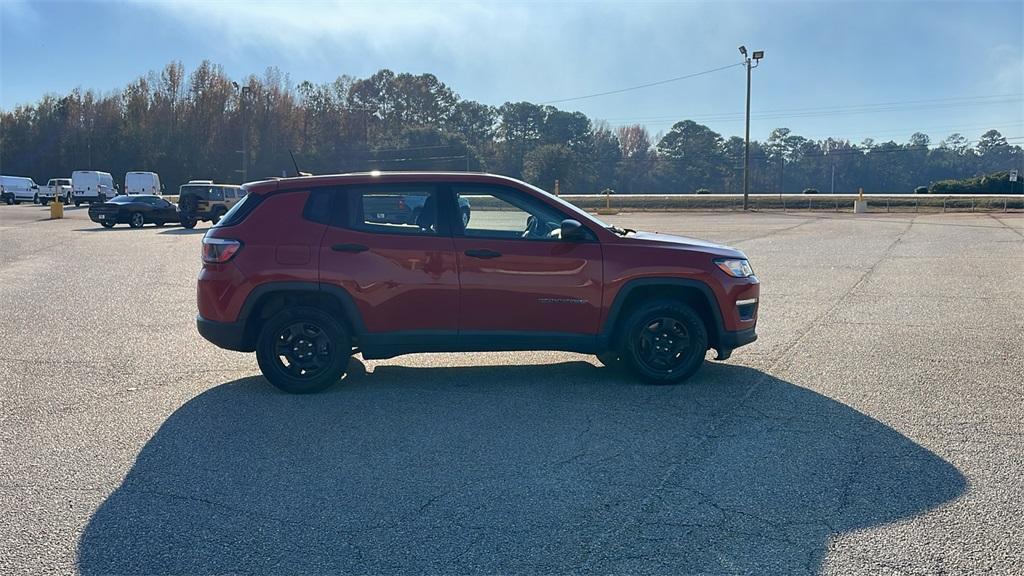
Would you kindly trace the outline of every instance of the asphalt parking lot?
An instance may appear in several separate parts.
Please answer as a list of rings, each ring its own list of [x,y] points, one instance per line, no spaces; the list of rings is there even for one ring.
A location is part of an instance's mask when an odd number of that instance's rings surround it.
[[[734,245],[746,251],[763,283],[758,341],[719,365],[710,363],[687,385],[649,387],[597,366],[595,359],[570,353],[504,353],[408,356],[384,361],[354,361],[352,374],[325,394],[300,397],[279,394],[260,377],[254,356],[222,351],[203,341],[194,329],[195,291],[201,233],[178,228],[102,229],[73,207],[63,221],[45,221],[46,208],[0,205],[0,462],[0,572],[109,574],[288,573],[692,573],[827,574],[1022,573],[1024,550],[1024,215],[1003,214],[635,213],[607,218],[621,226],[692,235]]]

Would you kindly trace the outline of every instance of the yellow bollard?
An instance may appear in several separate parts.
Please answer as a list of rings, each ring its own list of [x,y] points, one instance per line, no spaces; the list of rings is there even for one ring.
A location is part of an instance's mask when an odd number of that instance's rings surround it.
[[[854,203],[854,213],[867,213],[867,204],[864,198],[863,192],[863,188],[861,186],[858,193],[858,199]]]
[[[64,219],[64,208],[63,204],[60,199],[56,197],[50,202],[50,219]]]

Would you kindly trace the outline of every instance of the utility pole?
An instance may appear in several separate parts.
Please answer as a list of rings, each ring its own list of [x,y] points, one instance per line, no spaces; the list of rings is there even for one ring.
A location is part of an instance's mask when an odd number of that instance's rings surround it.
[[[239,90],[239,104],[240,116],[242,149],[237,151],[241,156],[241,170],[234,170],[241,173],[241,184],[247,183],[248,156],[248,132],[247,109],[247,102],[250,91],[250,86],[241,86],[236,82],[232,82],[233,86]]]
[[[740,46],[739,50],[743,57],[746,70],[747,81],[746,86],[746,122],[745,133],[743,191],[744,196],[743,203],[743,209],[747,211],[749,200],[749,159],[750,137],[750,111],[751,89],[751,72],[752,68],[756,67],[764,55],[764,51],[754,51],[749,58],[747,55],[747,50],[745,46]]]
[[[248,98],[250,91],[250,86],[242,86],[241,91],[242,134],[242,184],[246,183],[248,180],[247,176],[249,153],[248,137],[249,133],[247,112],[248,104]]]

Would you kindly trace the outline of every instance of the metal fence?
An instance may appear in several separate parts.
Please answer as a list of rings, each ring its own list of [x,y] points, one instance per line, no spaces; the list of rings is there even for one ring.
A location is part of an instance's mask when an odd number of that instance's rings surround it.
[[[870,213],[890,212],[1024,212],[1024,195],[997,195],[865,194],[864,198]],[[678,194],[638,195],[612,194],[607,196],[603,195],[563,195],[562,198],[584,209],[593,210],[603,209],[633,211],[713,210],[743,211],[743,195],[723,194],[697,195],[693,194]],[[751,210],[806,211],[853,211],[854,203],[859,197],[855,194],[811,194],[803,195],[753,194],[748,197]]]

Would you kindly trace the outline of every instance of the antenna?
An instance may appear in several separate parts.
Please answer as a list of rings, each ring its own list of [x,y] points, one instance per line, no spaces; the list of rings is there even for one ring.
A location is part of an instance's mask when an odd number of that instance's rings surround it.
[[[296,177],[303,176],[311,176],[312,174],[300,171],[300,170],[292,150],[288,150],[293,163],[295,169],[295,173]]]

